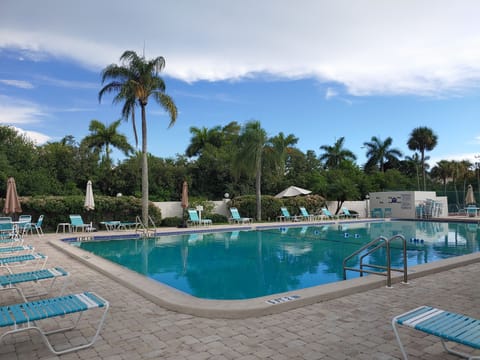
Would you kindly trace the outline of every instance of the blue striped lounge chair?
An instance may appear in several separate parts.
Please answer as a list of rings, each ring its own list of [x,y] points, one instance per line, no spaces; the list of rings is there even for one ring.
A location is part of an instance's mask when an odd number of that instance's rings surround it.
[[[322,214],[328,219],[334,219],[343,218],[345,217],[344,214],[335,215],[330,212],[327,208],[322,208]]]
[[[7,330],[0,335],[0,342],[4,341],[5,337],[12,334],[34,330],[40,334],[42,339],[51,352],[57,355],[63,354],[82,349],[92,346],[97,339],[103,326],[109,307],[109,302],[93,292],[84,292],[81,293],[10,305],[0,307],[0,327]],[[85,343],[66,348],[58,349],[61,346],[54,347],[49,338],[49,335],[66,332],[76,328],[83,313],[92,310],[97,310],[103,312],[99,318],[96,331],[89,341]],[[63,328],[55,328],[46,332],[40,325],[40,323],[48,322],[49,318],[68,317],[72,317],[73,325]],[[53,326],[50,323],[49,330]]]
[[[322,215],[316,215],[310,214],[306,208],[304,207],[299,207],[299,208],[301,215],[302,220],[309,221],[321,220],[325,217]]]
[[[92,223],[87,223],[89,224],[84,223],[82,217],[79,215],[69,215],[71,228],[73,232],[84,231],[89,232],[97,230],[93,228]]]
[[[282,215],[278,216],[278,220],[281,221],[299,221],[300,218],[299,217],[290,215],[290,214],[287,208],[286,207],[282,207],[280,208]]]
[[[480,320],[456,313],[451,312],[428,306],[422,306],[397,316],[392,319],[392,327],[404,359],[407,360],[408,358],[398,332],[397,325],[406,326],[425,333],[431,335],[439,337],[445,351],[464,358],[471,359],[480,359],[480,355],[472,355],[447,347],[446,342],[454,342],[476,349],[480,349]]]
[[[229,218],[229,222],[245,224],[243,223],[251,223],[253,218],[241,217],[237,208],[233,207],[231,207],[230,210],[232,216],[233,217]]]
[[[59,267],[11,274],[0,275],[0,290],[15,289],[26,303],[27,298],[44,296],[49,294],[51,290],[52,290],[57,279],[62,278],[66,278],[60,291],[60,295],[63,295],[65,289],[67,284],[67,279],[70,273]],[[44,292],[36,292],[25,295],[22,289],[19,287],[21,284],[34,282],[36,283],[46,281],[51,280],[49,285]]]
[[[188,209],[189,221],[188,219],[187,224],[189,224],[195,226],[195,225],[200,226],[200,225],[207,226],[212,224],[212,220],[210,219],[200,219],[198,214],[197,210],[193,209]]]
[[[0,257],[0,268],[5,268],[10,274],[13,273],[12,268],[20,266],[24,266],[32,262],[35,264],[34,270],[40,269],[44,269],[47,261],[49,257],[40,253],[31,253],[29,254],[8,256],[6,257]]]
[[[360,216],[357,214],[352,214],[349,210],[348,208],[344,207],[342,207],[342,211],[344,216],[347,218],[357,218]]]

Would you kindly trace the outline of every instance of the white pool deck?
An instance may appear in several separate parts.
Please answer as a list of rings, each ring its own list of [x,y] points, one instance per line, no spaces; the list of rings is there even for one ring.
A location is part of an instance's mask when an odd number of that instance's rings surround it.
[[[102,336],[93,347],[60,357],[64,359],[331,359],[399,359],[401,355],[394,338],[390,323],[392,317],[415,307],[426,304],[480,318],[480,254],[474,254],[409,268],[409,284],[401,284],[397,276],[392,288],[385,288],[385,277],[370,276],[257,299],[233,301],[202,300],[189,296],[65,243],[59,240],[72,234],[48,234],[40,239],[36,236],[27,236],[26,242],[49,256],[47,266],[62,266],[71,272],[73,280],[69,286],[69,291],[88,290],[95,291],[110,301],[111,307]],[[54,359],[35,333],[8,338],[6,344],[0,345],[0,359]],[[410,359],[455,359],[451,355],[447,355],[436,338],[406,330],[401,333]],[[55,343],[76,343],[92,332],[94,328],[88,325],[78,331],[56,335]],[[294,300],[270,304],[265,301],[292,295],[300,296]],[[180,229],[159,229],[159,232],[176,232]],[[231,228],[233,226],[213,226],[209,229]],[[278,224],[254,224],[259,227]],[[96,236],[112,233],[98,232]]]

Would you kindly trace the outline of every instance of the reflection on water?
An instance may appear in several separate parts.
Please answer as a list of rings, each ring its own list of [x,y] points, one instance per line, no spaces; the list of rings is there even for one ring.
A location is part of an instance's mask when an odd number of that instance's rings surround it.
[[[157,238],[84,242],[80,244],[82,248],[154,279],[197,297],[213,299],[245,299],[314,286],[341,280],[343,275],[342,260],[372,239],[382,236],[389,237],[400,234],[406,238],[408,246],[407,256],[409,266],[420,264],[479,251],[478,226],[474,224],[394,221],[388,222],[354,223],[343,225],[322,226],[282,227],[273,230],[224,232],[162,236]],[[392,266],[400,267],[403,261],[400,244],[394,243],[392,253]],[[367,263],[384,265],[385,253],[382,249],[366,258]],[[349,273],[348,278],[359,276],[358,273]]]

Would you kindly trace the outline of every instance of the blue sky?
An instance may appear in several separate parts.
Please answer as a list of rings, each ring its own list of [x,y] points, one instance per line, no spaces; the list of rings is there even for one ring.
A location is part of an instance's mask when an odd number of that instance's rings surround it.
[[[168,93],[173,97],[179,110],[178,122],[168,130],[169,118],[153,101],[148,105],[149,151],[156,156],[171,157],[184,152],[191,138],[190,127],[211,127],[236,121],[242,124],[252,119],[259,120],[272,137],[280,132],[297,135],[300,150],[313,150],[320,154],[320,145],[332,145],[340,137],[345,137],[345,146],[357,154],[360,166],[366,160],[362,144],[375,136],[383,140],[391,135],[394,146],[410,156],[406,143],[411,131],[417,126],[429,126],[438,136],[438,146],[429,155],[433,164],[440,159],[474,160],[480,150],[480,24],[474,15],[480,12],[480,2],[460,0],[454,4],[448,1],[322,1],[306,0],[294,5],[288,0],[242,1],[188,0],[140,1],[134,8],[129,1],[84,1],[80,3],[52,0],[39,4],[23,0],[3,0],[0,5],[0,124],[13,125],[40,143],[59,140],[66,135],[74,135],[78,141],[88,134],[88,125],[93,118],[109,124],[120,117],[120,106],[112,105],[108,97],[99,105],[100,71],[109,64],[116,63],[124,50],[134,50],[148,58],[161,55],[166,58],[165,79]],[[133,140],[131,123],[123,123],[119,130]]]

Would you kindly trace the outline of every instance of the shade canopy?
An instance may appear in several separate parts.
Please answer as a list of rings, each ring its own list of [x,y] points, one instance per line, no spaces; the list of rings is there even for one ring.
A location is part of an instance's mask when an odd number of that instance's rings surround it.
[[[20,203],[17,192],[16,185],[15,181],[13,177],[9,177],[7,181],[7,184],[5,202],[3,212],[5,214],[11,214],[18,213],[22,212],[21,204]]]
[[[302,195],[306,195],[311,193],[311,191],[298,187],[294,186],[290,186],[275,196],[276,198],[291,197]]]
[[[181,207],[184,209],[188,208],[189,204],[188,193],[188,184],[185,180],[183,183],[182,190],[181,203]]]
[[[89,180],[87,183],[85,200],[84,205],[84,207],[87,211],[96,209],[95,208],[94,195],[93,196],[92,182]]]
[[[465,201],[466,205],[475,205],[476,203],[475,197],[474,194],[472,185],[468,185],[467,190]]]

